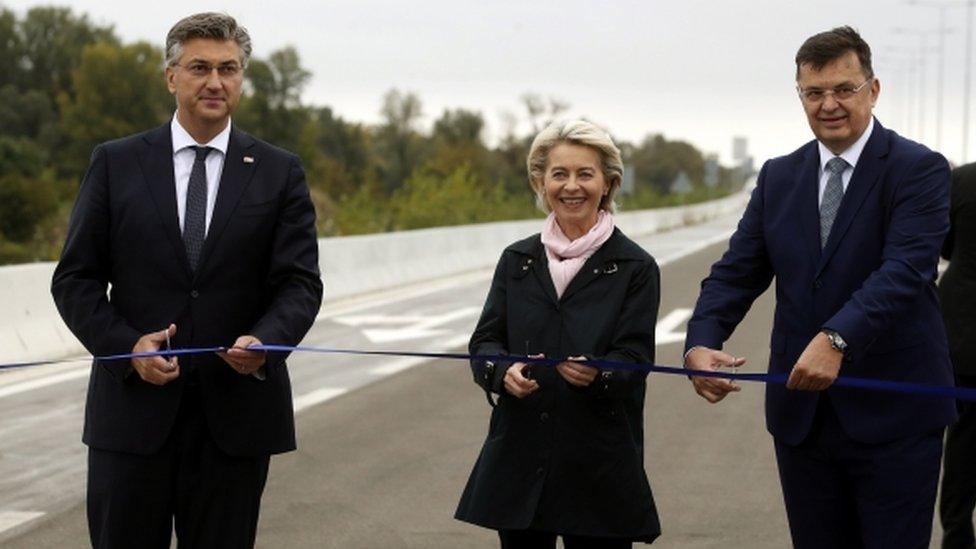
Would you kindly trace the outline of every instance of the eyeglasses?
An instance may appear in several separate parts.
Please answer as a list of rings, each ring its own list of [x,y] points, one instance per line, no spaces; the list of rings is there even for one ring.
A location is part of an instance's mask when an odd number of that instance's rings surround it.
[[[845,85],[836,87],[831,90],[827,90],[816,88],[803,89],[797,86],[797,91],[801,99],[805,102],[811,104],[817,104],[825,100],[828,95],[832,95],[838,101],[842,101],[850,99],[875,78],[872,76],[857,86]]]
[[[201,62],[194,62],[187,65],[173,64],[182,68],[189,72],[191,76],[198,78],[209,77],[216,68],[220,78],[232,78],[241,73],[243,69],[239,64],[232,62],[213,66],[207,63]]]

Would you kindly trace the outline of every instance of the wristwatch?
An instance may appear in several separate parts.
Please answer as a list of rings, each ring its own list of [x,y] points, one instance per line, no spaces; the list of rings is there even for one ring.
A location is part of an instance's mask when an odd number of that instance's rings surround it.
[[[822,331],[827,337],[832,348],[840,352],[845,355],[848,349],[848,345],[839,333],[830,329],[823,329]]]

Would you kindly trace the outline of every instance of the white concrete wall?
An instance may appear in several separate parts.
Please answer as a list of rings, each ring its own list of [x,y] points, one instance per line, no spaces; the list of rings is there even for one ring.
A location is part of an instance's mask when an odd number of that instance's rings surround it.
[[[495,264],[502,251],[508,244],[540,231],[541,219],[426,229],[371,235],[319,239],[320,259],[327,301],[376,290],[491,267]],[[63,324],[50,296],[49,289],[55,263],[38,263],[0,268],[0,363],[52,359],[86,352]],[[629,236],[643,235],[700,222],[743,209],[748,197],[744,192],[723,199],[689,206],[620,213],[616,217],[617,225]]]

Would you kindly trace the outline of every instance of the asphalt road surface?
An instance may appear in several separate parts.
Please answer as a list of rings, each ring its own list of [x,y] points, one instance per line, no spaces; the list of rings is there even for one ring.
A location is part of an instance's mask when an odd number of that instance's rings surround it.
[[[497,548],[494,532],[452,520],[455,505],[485,436],[490,409],[462,361],[328,355],[293,355],[289,362],[294,386],[299,450],[273,458],[259,526],[257,546],[277,548]],[[645,419],[646,465],[664,531],[655,548],[782,548],[790,545],[770,439],[764,428],[761,386],[751,383],[716,406],[699,399],[684,376],[652,375],[648,379]],[[79,438],[88,365],[80,362],[0,375],[0,546],[15,548],[88,546],[84,507],[85,449]],[[327,304],[304,344],[365,349],[448,351],[463,349],[483,302],[491,272],[478,272]],[[724,249],[735,217],[637,239],[662,265],[662,300],[657,331],[659,364],[679,365],[685,324],[696,299],[700,280]],[[756,304],[725,349],[750,361],[744,371],[762,371],[768,357],[768,339],[772,316],[771,291]]]

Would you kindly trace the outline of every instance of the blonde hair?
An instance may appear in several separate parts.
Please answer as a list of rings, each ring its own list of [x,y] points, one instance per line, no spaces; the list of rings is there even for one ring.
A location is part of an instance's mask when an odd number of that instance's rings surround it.
[[[554,147],[562,143],[568,143],[590,147],[600,155],[603,175],[609,186],[608,193],[601,198],[599,208],[612,213],[616,208],[614,197],[621,184],[623,176],[623,164],[620,151],[606,131],[593,123],[583,120],[572,120],[553,123],[541,131],[533,141],[526,161],[529,183],[536,195],[536,206],[547,214],[551,210],[545,198],[544,179],[549,154]]]

